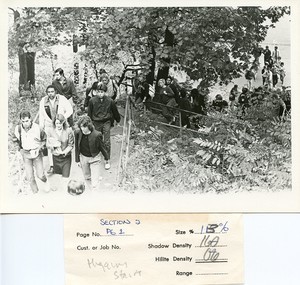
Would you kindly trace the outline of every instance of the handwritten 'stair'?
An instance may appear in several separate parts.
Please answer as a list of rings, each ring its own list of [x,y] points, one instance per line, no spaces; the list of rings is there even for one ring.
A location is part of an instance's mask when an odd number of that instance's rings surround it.
[[[241,215],[162,214],[116,214],[112,215],[84,215],[79,217],[71,215],[65,216],[65,251],[66,285],[77,285],[81,284],[92,285],[99,283],[132,285],[137,284],[152,284],[163,285],[179,283],[183,285],[214,284],[233,284],[243,283],[243,252],[242,219]]]

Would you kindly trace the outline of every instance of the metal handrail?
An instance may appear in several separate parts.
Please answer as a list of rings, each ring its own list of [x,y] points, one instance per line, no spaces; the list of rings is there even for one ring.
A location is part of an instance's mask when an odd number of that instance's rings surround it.
[[[125,156],[128,156],[129,152],[130,129],[131,125],[130,110],[130,98],[128,94],[127,93],[126,101],[124,118],[123,129],[122,139],[120,151],[118,168],[117,175],[116,179],[118,184],[120,181],[120,175],[123,167],[123,172],[126,168],[127,160],[127,157],[125,157],[125,162],[123,162],[123,158],[125,145],[126,144]],[[127,122],[129,122],[129,125],[127,128]],[[129,121],[127,119],[129,116]]]
[[[144,104],[147,105],[153,104],[169,108],[170,109],[181,112],[192,114],[192,115],[203,116],[207,117],[207,115],[201,114],[191,111],[175,107],[169,106],[168,106],[165,104],[164,104],[157,102],[149,101],[145,101]],[[158,108],[157,110],[159,110]]]

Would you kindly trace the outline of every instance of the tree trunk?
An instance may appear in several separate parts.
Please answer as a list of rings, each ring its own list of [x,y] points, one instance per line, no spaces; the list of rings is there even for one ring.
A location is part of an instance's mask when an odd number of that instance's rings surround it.
[[[23,50],[23,47],[20,46],[18,51],[19,63],[19,93],[21,97],[22,95],[22,90],[25,90],[25,86],[26,88],[28,74],[27,69],[26,58],[26,54]]]
[[[19,95],[22,96],[22,91],[25,90],[29,90],[31,91],[33,86],[35,85],[35,57],[36,53],[34,52],[27,52],[23,47],[27,44],[23,42],[19,44],[18,54],[19,62]],[[16,10],[10,8],[14,13],[14,21],[15,23],[20,16],[20,13]],[[18,29],[19,25],[16,25],[16,29]]]
[[[27,90],[31,91],[32,88],[35,84],[35,52],[25,52],[23,46],[24,48],[24,44],[21,44],[18,51],[19,63],[19,92],[21,97],[22,95],[22,91],[27,91]]]
[[[73,35],[72,44],[74,54],[75,53],[79,52],[78,51],[78,41],[76,35]]]
[[[27,73],[27,81],[29,84],[29,88],[35,85],[35,57],[36,53],[34,52],[27,52],[26,55]]]
[[[157,87],[158,80],[162,78],[166,79],[169,74],[169,69],[170,59],[169,57],[167,58],[163,58],[162,61],[164,61],[166,63],[165,66],[164,66],[158,70],[157,77],[156,85]],[[167,28],[165,32],[165,42],[166,46],[173,46],[174,44],[174,34],[171,32],[170,32],[168,28]]]
[[[152,56],[149,62],[150,62],[151,66],[150,64],[150,69],[147,75],[146,76],[146,82],[151,85],[153,84],[155,76],[155,59],[156,55],[154,46],[152,44],[151,50]]]

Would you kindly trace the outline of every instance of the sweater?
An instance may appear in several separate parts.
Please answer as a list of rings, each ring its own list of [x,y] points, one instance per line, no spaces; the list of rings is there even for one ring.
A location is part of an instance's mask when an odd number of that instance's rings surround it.
[[[93,130],[88,136],[88,138],[89,146],[92,157],[93,157],[97,156],[101,151],[106,161],[107,160],[109,159],[107,151],[103,143],[102,136],[102,134],[96,130]],[[81,141],[83,134],[81,130],[76,130],[75,133],[75,161],[78,162],[80,161],[80,152],[81,154],[80,147]]]

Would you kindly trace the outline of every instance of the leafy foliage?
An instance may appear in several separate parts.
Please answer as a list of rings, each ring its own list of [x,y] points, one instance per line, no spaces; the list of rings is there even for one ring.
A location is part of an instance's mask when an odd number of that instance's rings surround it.
[[[21,16],[15,23],[9,34],[9,49],[11,55],[15,54],[14,50],[20,42],[29,42],[35,50],[44,51],[48,48],[59,43],[66,45],[78,44],[87,47],[81,53],[82,58],[94,65],[102,63],[111,64],[121,63],[125,66],[136,62],[141,65],[146,73],[152,68],[151,60],[155,60],[160,68],[165,65],[174,64],[188,73],[192,79],[202,79],[202,86],[209,86],[220,80],[227,83],[234,78],[240,77],[252,62],[253,55],[265,37],[269,28],[273,26],[283,15],[291,13],[289,7],[272,7],[265,9],[258,7],[128,7],[47,7],[31,7],[22,9]],[[174,36],[173,44],[168,44],[165,38],[167,30]],[[271,21],[270,25],[266,24],[267,18]]]
[[[131,135],[134,145],[128,166],[123,181],[122,187],[130,191],[131,187],[135,189],[145,188],[151,191],[166,191],[170,189],[180,192],[190,192],[194,193],[210,191],[216,192],[254,190],[268,190],[277,191],[291,188],[291,122],[289,116],[280,119],[273,111],[273,118],[267,118],[262,123],[261,118],[241,119],[237,118],[235,112],[227,114],[216,113],[206,116],[205,124],[198,134],[192,133],[187,130],[181,138],[176,131],[164,126],[159,127],[152,121],[152,125],[148,131],[142,131],[145,127],[145,119],[149,125],[149,120],[142,116],[136,116],[138,129]],[[262,102],[260,107],[262,111],[269,109],[269,105]]]
[[[8,43],[11,69],[16,71],[14,67],[18,47],[25,42],[29,42],[32,50],[39,53],[38,59],[45,58],[52,60],[55,56],[51,50],[54,45],[72,46],[73,44],[86,47],[77,56],[97,70],[100,65],[126,66],[130,64],[139,64],[146,73],[153,67],[151,59],[160,67],[168,66],[169,62],[188,73],[192,79],[201,79],[200,87],[206,87],[220,81],[226,84],[234,78],[239,78],[252,63],[254,54],[270,28],[284,15],[290,13],[289,7],[272,7],[264,9],[260,7],[122,7],[27,7],[19,9],[20,15],[10,28]],[[121,186],[129,191],[143,188],[151,191],[174,190],[180,192],[233,191],[243,189],[249,190],[258,188],[277,190],[291,187],[291,137],[289,116],[283,120],[276,118],[274,102],[268,100],[259,105],[249,107],[246,115],[242,118],[237,118],[235,113],[204,116],[202,121],[203,127],[196,135],[185,131],[184,136],[179,137],[177,131],[166,127],[148,126],[149,122],[147,118],[135,116],[137,127],[132,135],[133,148]],[[10,131],[16,123],[21,106],[36,114],[38,106],[25,96],[21,103],[16,93],[9,95],[9,109]],[[37,97],[42,96],[46,82],[44,78],[50,78],[51,70],[37,78]],[[166,40],[166,30],[175,37],[171,46]],[[271,24],[266,24],[266,20],[270,20]]]

